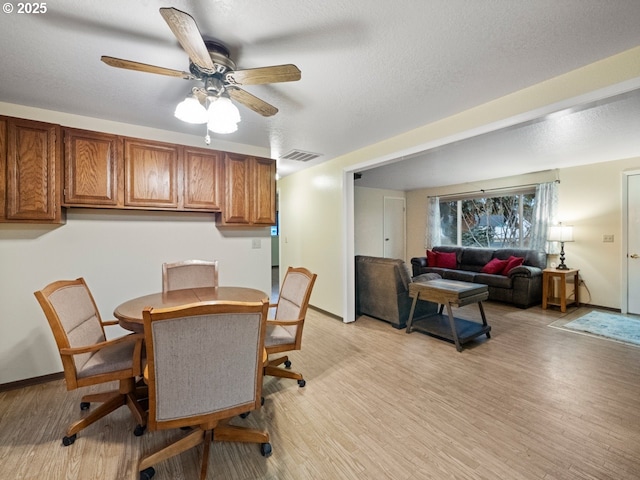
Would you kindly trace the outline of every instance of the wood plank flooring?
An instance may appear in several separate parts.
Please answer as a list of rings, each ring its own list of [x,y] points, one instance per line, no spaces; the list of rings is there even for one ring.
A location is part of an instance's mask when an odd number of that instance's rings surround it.
[[[208,479],[258,479],[281,480],[322,479],[390,479],[394,480],[453,479],[561,480],[567,479],[628,480],[640,478],[640,348],[547,327],[564,314],[536,307],[524,310],[486,301],[487,314],[493,337],[470,343],[460,354],[453,345],[417,332],[409,334],[366,316],[349,325],[310,309],[305,328],[302,351],[292,353],[293,368],[304,373],[308,385],[302,389],[290,380],[265,378],[265,406],[245,419],[235,418],[233,423],[257,426],[269,430],[274,454],[268,458],[261,457],[258,445],[213,443]],[[80,433],[73,446],[61,447],[61,438],[69,422],[81,415],[78,402],[83,391],[66,392],[63,381],[0,393],[0,479],[137,479],[136,465],[140,456],[186,434],[182,431],[147,432],[141,437],[133,436],[134,421],[124,407]],[[156,479],[198,479],[201,446],[156,466]],[[480,320],[476,305],[470,305],[455,312],[463,318]],[[565,316],[576,317],[588,309],[572,309]]]

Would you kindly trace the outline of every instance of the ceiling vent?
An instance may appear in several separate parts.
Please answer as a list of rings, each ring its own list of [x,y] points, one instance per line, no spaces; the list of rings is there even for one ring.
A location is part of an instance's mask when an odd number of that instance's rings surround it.
[[[302,162],[306,162],[317,158],[321,156],[321,154],[312,153],[294,149],[280,157],[280,159],[298,161]]]

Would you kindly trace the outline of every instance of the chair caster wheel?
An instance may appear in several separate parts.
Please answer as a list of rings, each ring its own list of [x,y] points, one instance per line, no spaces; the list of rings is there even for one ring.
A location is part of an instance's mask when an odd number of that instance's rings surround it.
[[[84,411],[84,410],[88,410],[90,407],[90,402],[81,402],[80,405],[80,409]]]
[[[261,452],[262,456],[267,457],[271,456],[272,452],[272,448],[270,443],[262,443],[261,446]]]
[[[305,380],[303,379],[301,379],[297,381],[299,386],[300,387],[304,387],[306,384]]]
[[[142,436],[146,428],[146,426],[140,425],[136,425],[136,426],[133,432],[135,436]]]
[[[77,437],[75,433],[74,435],[68,436],[64,436],[62,440],[62,442],[64,446],[68,446],[74,443]]]
[[[239,417],[244,419],[248,417],[250,413],[251,412],[245,412],[239,415]]]
[[[288,360],[284,362],[284,365],[287,369],[291,368],[291,361]]]
[[[149,480],[155,475],[155,471],[153,467],[150,467],[140,472],[140,480]]]

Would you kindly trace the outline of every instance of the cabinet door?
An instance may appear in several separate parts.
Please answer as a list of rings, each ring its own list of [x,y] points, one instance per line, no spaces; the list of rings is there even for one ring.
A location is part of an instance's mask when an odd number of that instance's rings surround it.
[[[183,207],[186,209],[194,209],[212,211],[221,211],[220,168],[220,152],[205,149],[185,148],[184,153]]]
[[[69,129],[64,129],[65,158],[65,179],[64,200],[66,205],[118,206],[118,168],[120,155],[118,136],[88,131]]]
[[[178,174],[179,146],[150,141],[125,138],[124,143],[125,165],[125,206],[140,207],[172,208],[177,210],[178,204],[178,186],[177,182]]]
[[[251,221],[251,206],[250,202],[251,198],[250,192],[252,185],[250,174],[250,163],[247,157],[238,154],[226,153],[224,161],[225,197],[224,208],[222,214],[222,224],[249,224]]]
[[[6,117],[0,117],[0,221],[4,220],[6,216],[6,210],[5,206],[6,198],[6,184],[7,162],[7,127],[8,121]]]
[[[61,198],[60,155],[59,151],[60,127],[54,124],[18,119],[8,119],[7,126],[6,206],[6,220],[21,220],[56,223],[62,221]]]
[[[252,180],[253,184],[251,190],[253,196],[252,201],[252,221],[255,224],[268,225],[275,225],[276,221],[276,184],[275,180],[276,168],[275,160],[263,158],[254,158],[252,161]]]

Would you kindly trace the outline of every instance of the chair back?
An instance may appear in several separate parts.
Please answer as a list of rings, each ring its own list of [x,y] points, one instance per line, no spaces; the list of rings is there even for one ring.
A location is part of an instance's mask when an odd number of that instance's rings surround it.
[[[181,289],[191,288],[214,287],[218,286],[218,261],[191,260],[169,263],[163,263],[162,268],[163,292]]]
[[[64,280],[53,282],[41,290],[34,293],[47,319],[59,350],[67,348],[83,347],[102,342],[106,339],[102,321],[93,297],[84,279],[80,278],[74,280]],[[74,385],[78,374],[94,354],[90,352],[71,356],[67,355],[61,355],[67,386]]]
[[[303,325],[312,291],[317,275],[302,267],[288,267],[280,292],[275,314],[274,320],[279,321],[298,321],[298,323],[290,325],[282,325],[289,335],[295,337],[296,349],[300,349]]]
[[[207,302],[178,307],[159,309],[146,308],[143,312],[145,341],[147,353],[147,369],[146,374],[149,387],[149,410],[148,427],[153,430],[189,425],[204,425],[259,408],[260,404],[264,354],[265,324],[269,306],[267,299],[263,302]]]

